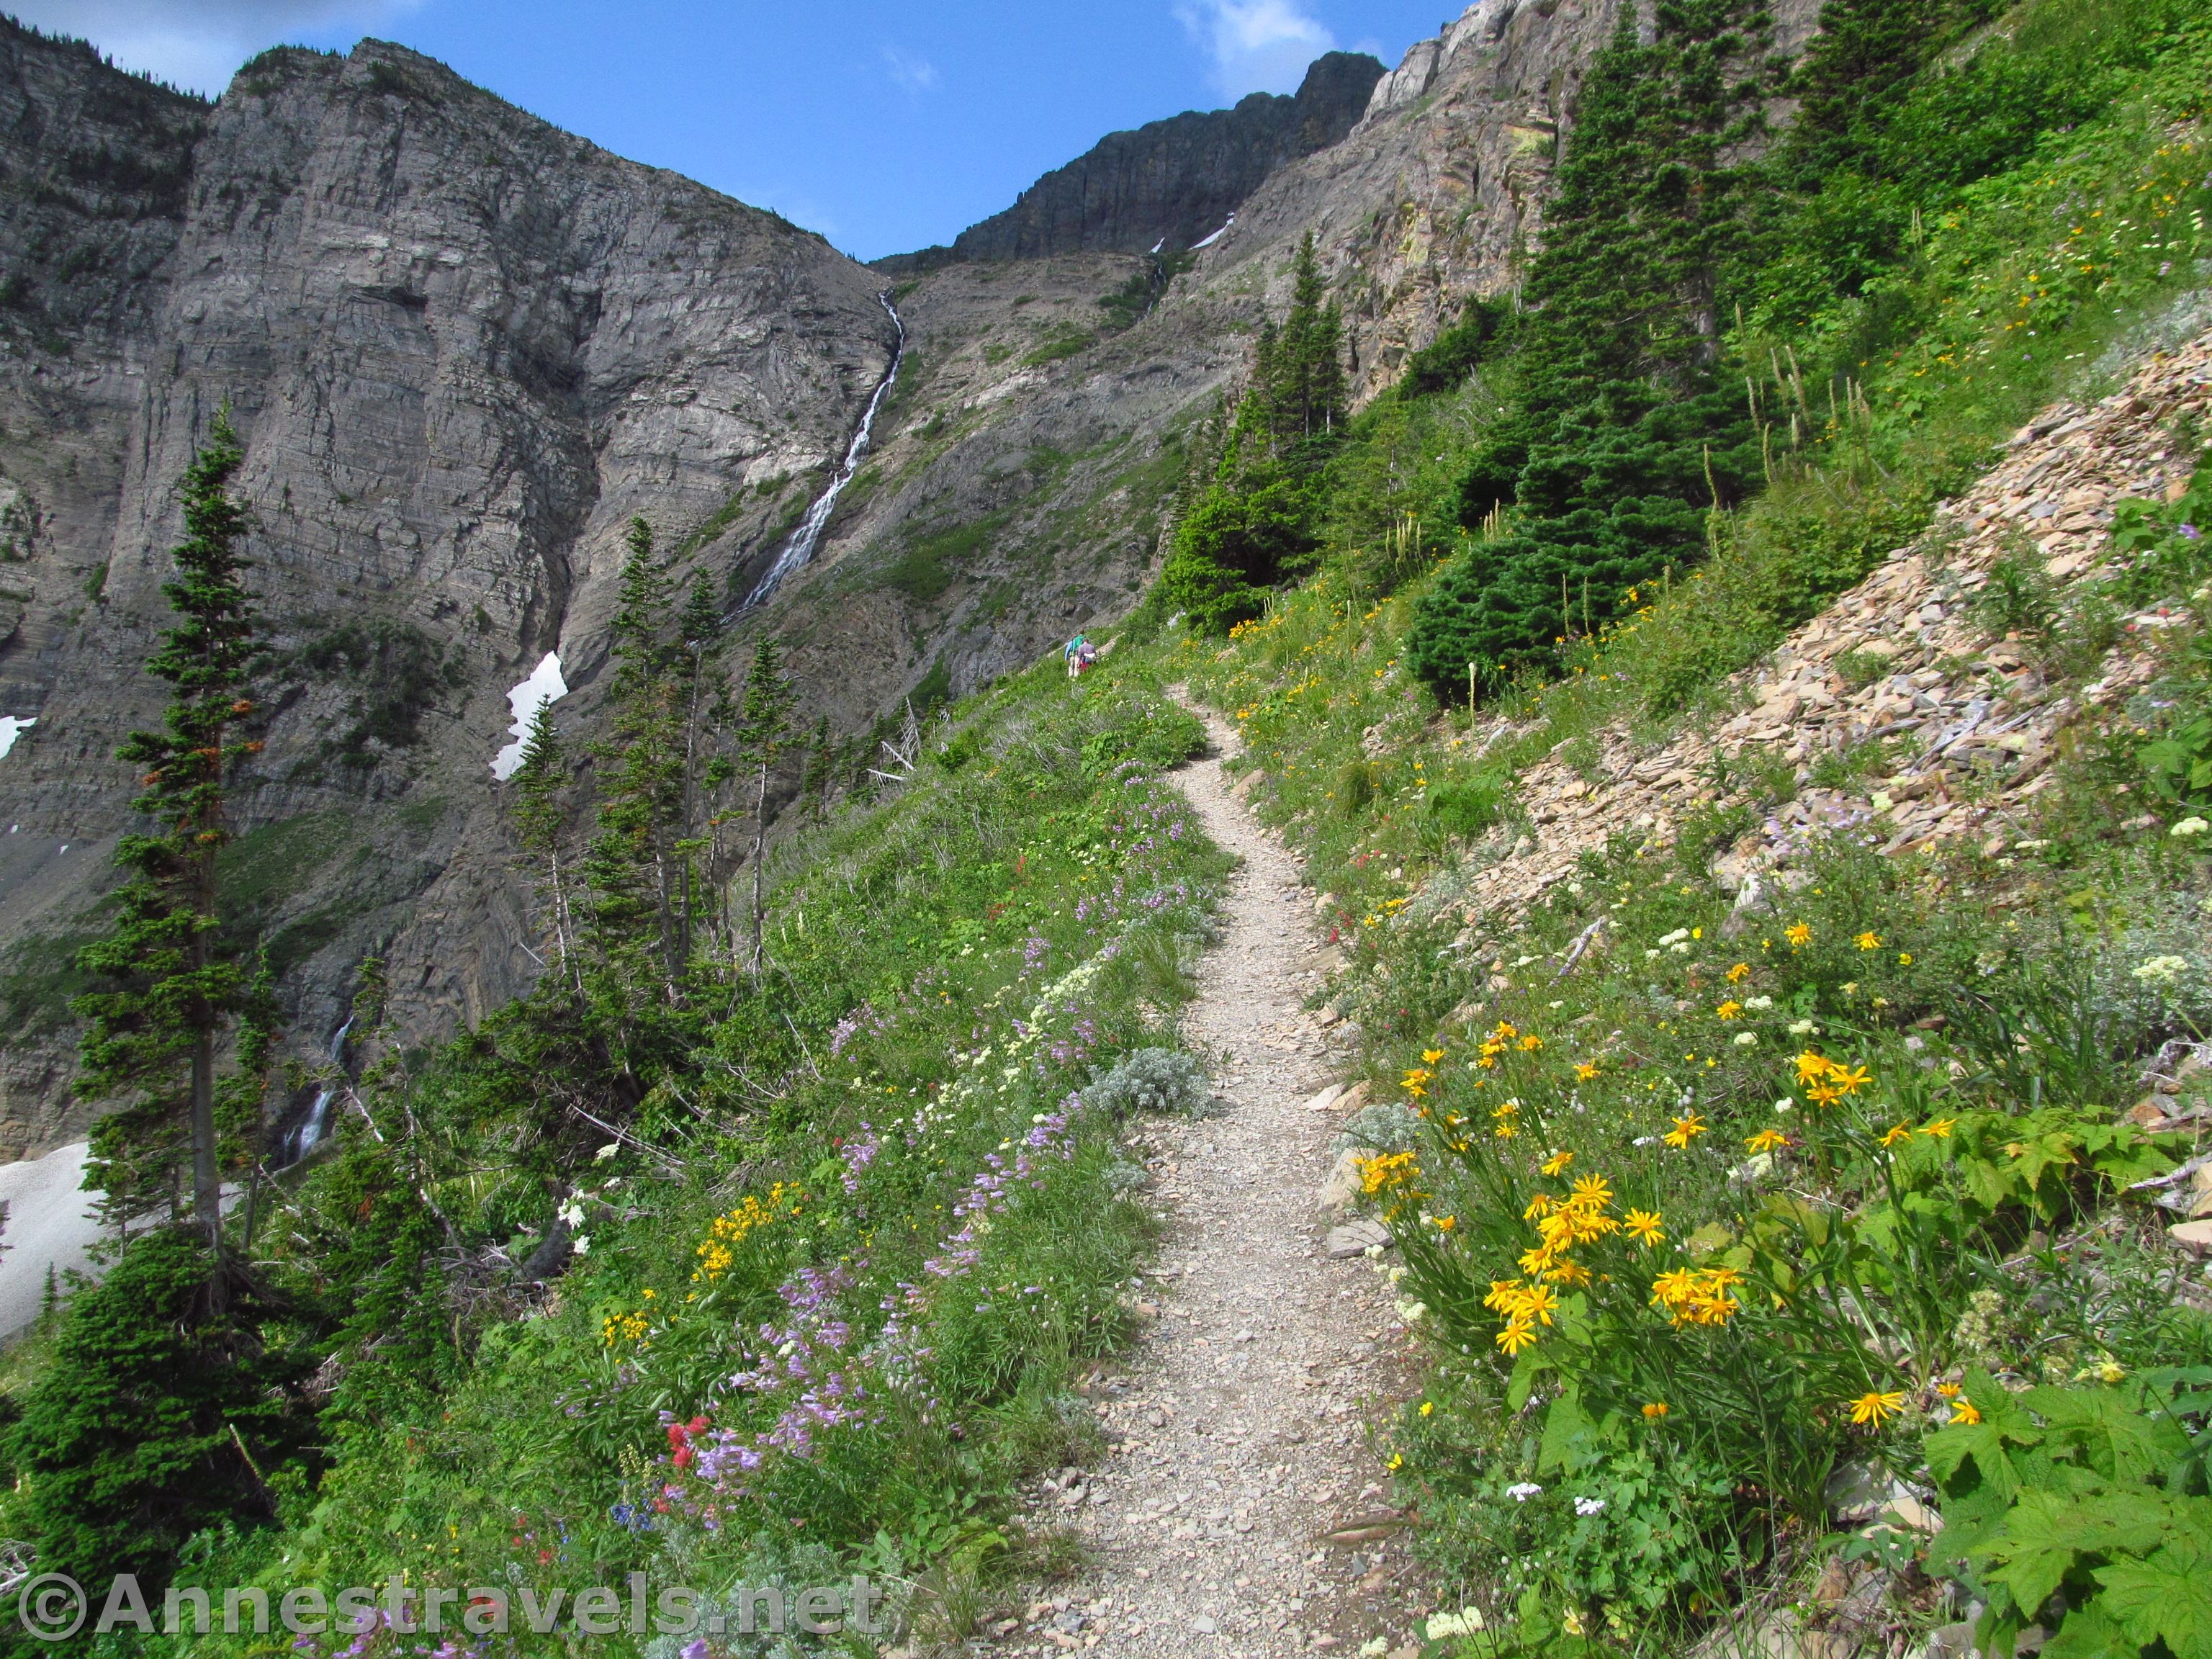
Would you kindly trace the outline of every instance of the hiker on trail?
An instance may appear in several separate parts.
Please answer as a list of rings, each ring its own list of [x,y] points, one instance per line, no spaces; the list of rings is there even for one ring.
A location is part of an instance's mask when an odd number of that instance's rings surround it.
[[[1097,659],[1095,649],[1083,635],[1079,634],[1067,643],[1065,653],[1069,677],[1073,678],[1079,677]]]

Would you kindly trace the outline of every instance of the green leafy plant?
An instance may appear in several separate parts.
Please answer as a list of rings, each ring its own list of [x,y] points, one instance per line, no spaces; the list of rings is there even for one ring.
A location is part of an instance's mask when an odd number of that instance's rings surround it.
[[[2212,1515],[2203,1419],[2212,1407],[2212,1369],[2148,1372],[2117,1386],[2082,1389],[2039,1387],[2009,1395],[1984,1372],[1970,1373],[1963,1392],[1972,1418],[1929,1436],[1924,1453],[1940,1488],[1947,1525],[1930,1553],[1930,1566],[1960,1572],[1988,1601],[1976,1638],[2006,1652],[2027,1625],[2041,1623],[2049,1633],[2043,1651],[2057,1659],[2167,1655],[2184,1659],[2212,1652]]]

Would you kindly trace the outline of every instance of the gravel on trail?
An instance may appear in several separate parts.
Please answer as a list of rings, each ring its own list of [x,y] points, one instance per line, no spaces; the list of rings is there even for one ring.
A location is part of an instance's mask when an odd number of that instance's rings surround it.
[[[1176,775],[1209,834],[1240,859],[1221,914],[1224,934],[1200,966],[1200,994],[1184,1013],[1186,1042],[1218,1061],[1214,1115],[1145,1124],[1152,1194],[1167,1223],[1161,1258],[1139,1295],[1147,1332],[1131,1353],[1082,1379],[1111,1447],[1095,1468],[1057,1471],[1030,1498],[1034,1518],[1073,1526],[1090,1550],[1090,1565],[1074,1583],[1043,1586],[1022,1610],[984,1630],[992,1652],[1262,1659],[1313,1653],[1410,1657],[1421,1584],[1371,1432],[1417,1382],[1416,1354],[1375,1259],[1330,1260],[1316,1199],[1331,1165],[1338,1114],[1310,1102],[1340,1075],[1344,1059],[1304,1001],[1322,982],[1328,956],[1295,858],[1251,817],[1224,775],[1220,754],[1237,739],[1209,714],[1214,750]]]

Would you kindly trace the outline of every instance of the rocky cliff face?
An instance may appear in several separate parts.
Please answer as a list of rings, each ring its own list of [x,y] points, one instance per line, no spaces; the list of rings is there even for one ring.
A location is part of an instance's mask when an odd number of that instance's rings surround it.
[[[1252,193],[1231,228],[1202,256],[1200,281],[1221,291],[1259,289],[1281,307],[1289,249],[1310,229],[1345,312],[1357,395],[1364,398],[1393,380],[1407,357],[1455,319],[1468,295],[1501,293],[1516,285],[1522,264],[1540,237],[1541,209],[1585,67],[1615,27],[1620,0],[1479,0],[1436,38],[1414,44],[1396,70],[1377,82],[1362,119],[1341,143],[1281,167]],[[1774,51],[1795,58],[1815,30],[1820,0],[1779,0],[1771,9]]]
[[[949,247],[879,262],[894,272],[957,260],[1021,260],[1081,252],[1181,252],[1216,231],[1265,179],[1285,164],[1337,143],[1364,113],[1383,67],[1369,55],[1332,52],[1314,61],[1295,96],[1250,94],[1231,110],[1184,113],[1131,131],[1109,134],[1088,153],[1041,178],[1010,208],[964,230]]]
[[[672,175],[620,161],[509,107],[411,52],[369,43],[347,58],[283,51],[256,61],[212,112],[115,74],[76,51],[10,32],[5,245],[49,250],[10,323],[0,365],[1,459],[19,534],[4,580],[19,609],[0,651],[1,714],[35,720],[0,762],[0,916],[11,1032],[0,1075],[0,1146],[50,1146],[82,1121],[65,1097],[67,943],[108,877],[107,852],[133,791],[111,751],[159,702],[138,665],[167,617],[159,589],[179,526],[173,485],[218,406],[229,403],[248,453],[240,483],[258,510],[256,583],[276,638],[275,716],[239,799],[240,917],[270,944],[303,1052],[320,1050],[364,954],[386,953],[406,1025],[428,1036],[524,989],[536,973],[487,763],[506,738],[507,687],[556,650],[588,722],[625,521],[640,512],[671,532],[708,520],[759,540],[845,442],[890,359],[892,332],[874,275],[792,226]],[[42,182],[104,167],[136,189],[68,191]]]

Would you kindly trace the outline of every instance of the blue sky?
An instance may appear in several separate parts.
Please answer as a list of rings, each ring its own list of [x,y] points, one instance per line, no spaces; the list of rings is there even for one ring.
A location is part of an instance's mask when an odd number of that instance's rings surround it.
[[[616,152],[680,172],[809,227],[864,259],[939,241],[1006,205],[1036,175],[1079,154],[1106,132],[1189,109],[1218,107],[1251,90],[1291,91],[1310,59],[1332,46],[1373,52],[1389,64],[1460,9],[1432,0],[0,0],[26,22],[88,38],[121,64],[211,93],[253,52],[284,41],[345,49],[365,33],[392,39],[445,61],[469,79]]]

